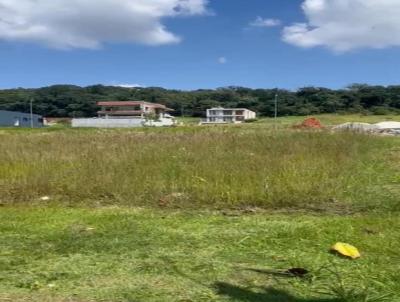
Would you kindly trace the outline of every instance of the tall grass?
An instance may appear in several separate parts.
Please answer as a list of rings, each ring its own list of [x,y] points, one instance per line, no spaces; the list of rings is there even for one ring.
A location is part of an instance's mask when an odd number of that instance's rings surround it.
[[[384,186],[396,177],[385,154],[393,142],[389,139],[360,135],[319,132],[314,133],[287,131],[272,132],[261,129],[235,127],[231,128],[210,128],[199,131],[194,129],[167,131],[67,130],[52,132],[15,132],[3,131],[0,135],[0,201],[5,203],[32,202],[49,195],[52,200],[69,203],[107,204],[193,207],[214,205],[218,207],[254,206],[269,208],[280,208],[284,207],[325,209],[330,208],[397,208],[395,195]]]

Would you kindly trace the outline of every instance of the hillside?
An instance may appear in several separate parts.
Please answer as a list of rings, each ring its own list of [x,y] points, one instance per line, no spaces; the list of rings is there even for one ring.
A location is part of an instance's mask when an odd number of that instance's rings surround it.
[[[202,90],[188,91],[170,90],[156,87],[142,88],[128,88],[98,85],[85,87],[66,85],[59,85],[35,89],[26,89],[20,88],[16,89],[0,90],[0,110],[7,110],[28,112],[30,99],[34,99],[33,106],[34,112],[49,117],[86,117],[95,116],[97,109],[96,102],[103,100],[138,100],[163,103],[175,110],[175,115],[181,115],[197,117],[202,116],[207,108],[214,106],[237,107],[244,107],[254,110],[262,116],[272,116],[274,112],[274,99],[277,92],[279,96],[279,115],[284,116],[317,114],[324,113],[355,113],[380,115],[400,112],[400,86],[371,86],[360,84],[354,84],[345,89],[333,90],[325,88],[307,87],[294,91],[278,89],[255,89],[240,87],[230,87],[213,90]]]

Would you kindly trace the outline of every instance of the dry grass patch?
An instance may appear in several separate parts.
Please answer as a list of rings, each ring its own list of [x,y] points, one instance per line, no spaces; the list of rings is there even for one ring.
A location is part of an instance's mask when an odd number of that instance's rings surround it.
[[[0,156],[0,201],[4,203],[43,203],[40,198],[48,195],[52,201],[66,204],[152,206],[188,208],[213,206],[218,208],[255,207],[274,209],[284,208],[325,210],[329,208],[340,209],[398,209],[397,194],[385,189],[385,185],[392,184],[397,172],[387,151],[398,143],[393,139],[343,133],[279,131],[275,132],[267,128],[224,127],[220,128],[186,128],[162,132],[158,129],[143,131],[68,130],[49,132],[21,132],[1,134]]]

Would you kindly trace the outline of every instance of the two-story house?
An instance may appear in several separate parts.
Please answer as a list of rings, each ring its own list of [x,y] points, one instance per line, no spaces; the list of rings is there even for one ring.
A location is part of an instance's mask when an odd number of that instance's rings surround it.
[[[256,119],[256,113],[252,111],[245,108],[224,108],[220,107],[218,108],[212,108],[207,110],[207,119],[201,123],[205,124],[209,124],[240,123],[247,121],[245,120]]]

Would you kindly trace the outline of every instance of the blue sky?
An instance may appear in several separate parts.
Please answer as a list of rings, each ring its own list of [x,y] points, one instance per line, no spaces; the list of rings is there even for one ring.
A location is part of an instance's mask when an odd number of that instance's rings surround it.
[[[57,33],[48,30],[40,35],[29,35],[31,28],[22,34],[11,27],[0,26],[0,88],[29,87],[40,87],[55,84],[73,84],[85,86],[94,84],[158,86],[167,88],[184,89],[214,88],[233,85],[257,88],[281,88],[294,89],[306,86],[317,86],[340,88],[352,83],[363,83],[389,85],[399,84],[400,56],[400,41],[393,41],[393,35],[386,29],[397,30],[398,24],[385,24],[384,34],[378,30],[382,19],[388,19],[384,12],[396,11],[400,6],[390,7],[391,0],[383,0],[388,6],[372,8],[380,13],[371,16],[368,7],[360,7],[363,3],[375,0],[349,0],[348,15],[342,13],[343,7],[334,5],[335,0],[209,0],[186,0],[191,6],[186,13],[172,14],[167,6],[158,16],[134,15],[137,20],[146,20],[142,22],[120,24],[127,32],[121,35],[121,28],[115,28],[116,34],[109,29],[120,13],[118,5],[110,16],[101,17],[108,12],[104,10],[92,19],[85,15],[81,16],[92,23],[80,24],[72,19],[62,23],[48,17],[47,6],[38,4],[38,11],[33,17],[22,7],[12,7],[15,16],[8,14],[9,23],[22,18],[34,28],[38,24],[58,29]],[[83,42],[80,36],[67,45],[62,43],[78,31],[89,28],[94,42]],[[335,14],[347,19],[336,21],[342,23],[351,22],[341,32],[340,26],[330,27]],[[167,32],[153,38],[154,26],[161,26]],[[140,6],[144,0],[123,0]],[[150,9],[157,8],[161,0],[152,0],[154,5]],[[147,31],[147,25],[153,32],[143,35],[138,31]],[[305,29],[296,27],[298,23],[305,23]],[[256,23],[257,17],[266,23]],[[74,8],[79,13],[85,8]],[[353,20],[358,11],[360,18]],[[349,28],[358,28],[349,33]],[[28,4],[30,0],[20,0]],[[119,38],[113,39],[114,34]]]

